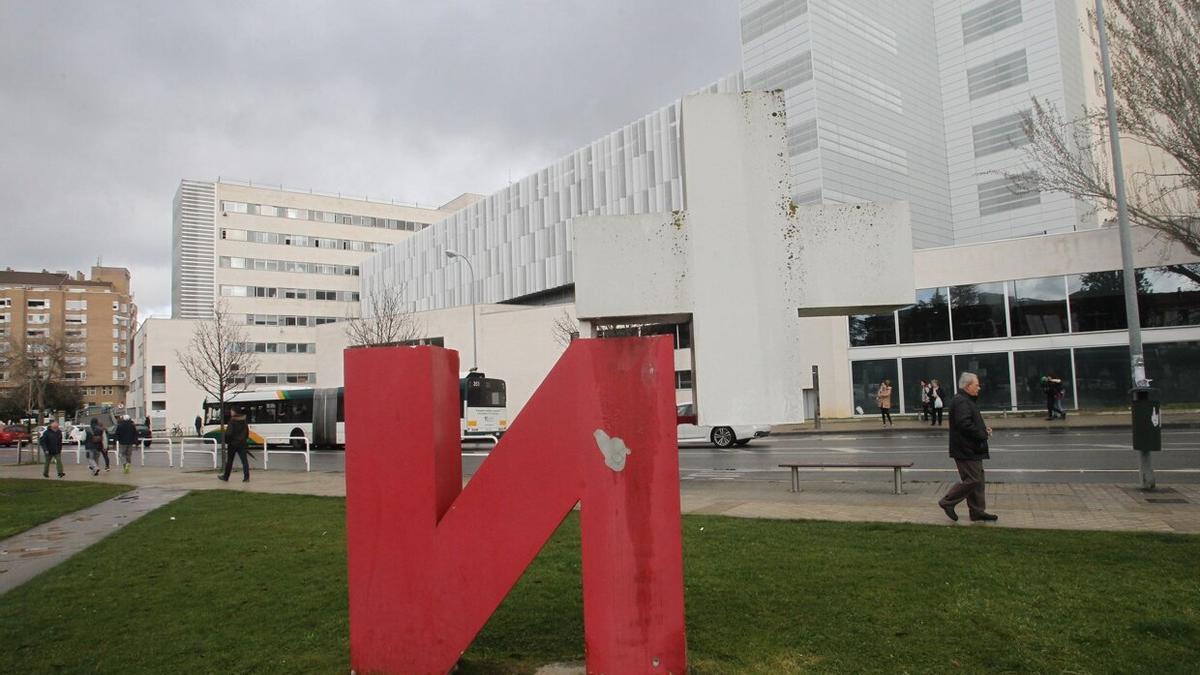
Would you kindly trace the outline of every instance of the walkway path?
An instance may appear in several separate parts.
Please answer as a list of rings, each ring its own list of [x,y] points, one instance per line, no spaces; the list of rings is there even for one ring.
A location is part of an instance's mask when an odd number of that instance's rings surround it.
[[[149,512],[186,494],[185,490],[154,487],[141,487],[107,501],[58,518],[0,542],[0,596],[35,576],[53,567]],[[5,472],[6,476],[19,472]]]
[[[934,504],[952,483],[904,481],[905,495],[891,495],[891,471],[881,472],[878,482],[838,480],[836,472],[802,472],[802,493],[790,493],[787,470],[780,470],[779,480],[728,480],[682,481],[681,502],[683,513],[702,513],[746,517],[894,522],[968,526],[964,505],[959,509],[963,518],[955,525]],[[1145,493],[1129,485],[1110,484],[1020,483],[993,482],[988,485],[988,507],[1000,516],[1000,522],[988,526],[1061,529],[1200,533],[1200,484],[1163,485],[1154,493]],[[227,489],[240,491],[345,496],[345,474],[340,472],[254,471],[249,483],[217,481],[213,471],[183,471],[167,468],[137,467],[131,474],[109,477],[78,476],[80,480],[100,481],[111,480],[180,492],[201,489]],[[2,469],[5,476],[40,479],[40,466],[7,466]]]

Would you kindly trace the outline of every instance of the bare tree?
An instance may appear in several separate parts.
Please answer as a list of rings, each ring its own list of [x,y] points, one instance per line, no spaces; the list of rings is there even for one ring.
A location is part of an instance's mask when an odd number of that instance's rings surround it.
[[[225,302],[221,301],[215,306],[212,319],[198,322],[195,327],[187,349],[183,351],[176,351],[176,357],[188,378],[211,398],[218,402],[222,443],[224,449],[224,425],[227,401],[235,394],[247,389],[258,365],[257,355],[249,347],[244,325],[235,322]]]
[[[577,320],[572,316],[568,310],[564,307],[558,316],[556,316],[552,325],[551,330],[554,337],[557,342],[564,347],[569,346],[572,341],[579,337],[579,328]]]
[[[1105,19],[1109,37],[1118,122],[1123,139],[1139,143],[1160,157],[1150,166],[1127,177],[1130,221],[1154,230],[1182,244],[1191,254],[1200,255],[1200,27],[1200,0],[1110,0]],[[1116,197],[1107,150],[1107,117],[1103,109],[1085,109],[1079,117],[1068,120],[1051,104],[1034,99],[1032,110],[1024,116],[1024,130],[1030,141],[1025,147],[1027,163],[1020,173],[1005,173],[1017,190],[1065,192],[1099,209],[1116,210]],[[1089,22],[1095,26],[1097,17],[1089,11]]]
[[[371,290],[367,295],[367,301],[363,316],[346,320],[345,331],[351,346],[383,345],[401,343],[408,343],[424,337],[425,328],[415,314],[406,307],[405,292],[406,285],[402,283]]]
[[[66,360],[66,350],[62,341],[52,334],[42,337],[25,337],[22,342],[10,337],[0,351],[0,369],[7,370],[13,389],[13,398],[21,403],[27,412],[36,411],[38,423],[42,422],[42,415],[53,387],[63,380]]]

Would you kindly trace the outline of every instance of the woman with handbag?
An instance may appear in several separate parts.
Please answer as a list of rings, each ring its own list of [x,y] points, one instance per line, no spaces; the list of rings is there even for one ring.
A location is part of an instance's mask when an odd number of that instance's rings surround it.
[[[930,396],[931,400],[930,409],[930,414],[931,426],[941,426],[943,419],[943,410],[945,406],[944,394],[937,379],[933,379],[930,384]]]
[[[880,385],[876,394],[876,399],[880,408],[882,420],[885,427],[889,425],[894,426],[890,413],[892,388],[890,384],[890,380],[885,379]]]

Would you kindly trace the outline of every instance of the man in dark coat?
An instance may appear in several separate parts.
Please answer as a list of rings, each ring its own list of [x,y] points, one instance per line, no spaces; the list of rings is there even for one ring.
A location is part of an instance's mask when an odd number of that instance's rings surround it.
[[[249,438],[249,430],[246,418],[239,409],[234,408],[225,429],[224,437],[227,450],[224,473],[217,478],[223,481],[228,481],[232,468],[235,454],[240,455],[243,471],[243,482],[249,482],[249,465],[247,455],[247,446]]]
[[[130,471],[133,449],[138,440],[138,433],[135,425],[132,421],[129,415],[124,415],[117,424],[115,430],[115,435],[118,446],[118,460],[123,466],[124,473],[128,474]]]
[[[58,420],[52,420],[40,438],[39,443],[45,456],[45,462],[43,476],[49,478],[49,467],[52,460],[56,463],[58,479],[65,477],[61,457],[63,437]]]
[[[985,425],[977,404],[977,399],[981,386],[978,378],[974,373],[962,372],[958,384],[960,390],[947,406],[949,421],[949,454],[955,461],[960,478],[960,482],[951,487],[938,503],[945,513],[954,521],[959,520],[954,506],[963,500],[967,501],[971,521],[995,521],[998,517],[986,512],[983,460],[989,458],[988,440],[993,430]]]
[[[107,432],[97,418],[92,418],[88,429],[86,433],[85,448],[88,452],[89,469],[94,477],[100,473],[100,457],[104,459],[104,471],[108,471],[110,466],[109,459],[105,446],[107,442]]]

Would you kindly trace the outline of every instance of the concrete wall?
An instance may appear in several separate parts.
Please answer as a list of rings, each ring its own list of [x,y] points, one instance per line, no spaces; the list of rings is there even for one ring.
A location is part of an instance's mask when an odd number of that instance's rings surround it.
[[[179,363],[176,353],[187,349],[197,321],[186,319],[171,319],[151,318],[144,322],[134,336],[134,366],[131,370],[133,380],[125,406],[139,423],[147,415],[151,417],[154,430],[170,429],[177,423],[186,431],[191,432],[195,416],[201,414],[205,393],[190,380]],[[151,376],[153,366],[164,366],[166,370],[166,382],[163,391],[156,391]],[[153,411],[154,402],[165,403],[166,411]]]

